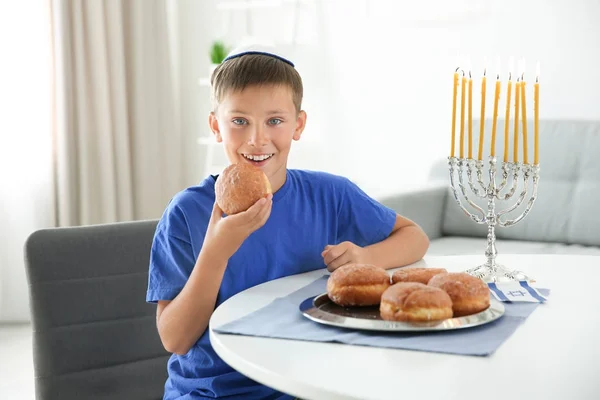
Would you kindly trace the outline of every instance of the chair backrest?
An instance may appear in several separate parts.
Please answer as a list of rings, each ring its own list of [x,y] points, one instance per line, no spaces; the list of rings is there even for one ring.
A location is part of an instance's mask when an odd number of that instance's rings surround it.
[[[34,232],[27,240],[25,246],[25,262],[29,281],[33,330],[34,369],[37,400],[162,399],[167,372],[166,365],[169,355],[162,346],[156,327],[155,307],[145,301],[150,249],[157,221],[141,221],[90,226],[47,229]]]
[[[500,228],[496,230],[497,237],[503,239],[526,240],[600,246],[600,219],[596,205],[600,199],[600,121],[572,120],[540,120],[539,140],[540,166],[540,177],[537,198],[529,214],[517,224],[507,228]],[[485,237],[487,230],[486,226],[476,224],[461,211],[452,195],[448,195],[446,202],[442,230],[444,235],[452,235]],[[497,127],[496,154],[498,169],[497,181],[500,182],[504,148],[504,123],[500,120]],[[437,181],[441,180],[450,185],[447,159],[432,168],[431,178]],[[487,168],[490,151],[491,121],[486,120],[486,132],[483,156]],[[533,124],[529,122],[528,161],[533,164]],[[512,205],[523,187],[520,182],[517,192],[510,201],[497,201],[497,211]],[[473,154],[476,158],[479,133],[479,122],[474,122],[474,142]],[[531,193],[531,185],[527,196],[519,208],[508,215],[511,220],[522,211]],[[513,160],[512,147],[514,126],[510,126],[509,133],[510,142],[509,161]],[[522,131],[519,140],[519,161],[523,161],[523,150]],[[486,209],[486,201],[481,199],[474,202]],[[489,177],[486,172],[483,177],[486,183]],[[465,156],[468,148],[465,144]],[[475,196],[471,195],[471,199],[475,201]]]

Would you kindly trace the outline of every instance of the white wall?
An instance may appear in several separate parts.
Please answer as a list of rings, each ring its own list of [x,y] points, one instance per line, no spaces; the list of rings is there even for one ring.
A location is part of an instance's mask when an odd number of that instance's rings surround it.
[[[474,6],[449,20],[412,23],[408,21],[396,23],[396,16],[406,14],[406,19],[411,19],[410,2],[404,1],[392,2],[374,1],[364,29],[357,33],[356,26],[362,19],[346,19],[341,29],[338,45],[344,48],[345,59],[339,63],[339,68],[351,69],[342,85],[352,86],[351,75],[368,88],[364,96],[353,96],[347,108],[363,115],[357,125],[369,132],[369,139],[356,128],[351,135],[356,149],[362,148],[375,157],[369,157],[369,168],[356,168],[347,172],[368,187],[393,181],[398,187],[425,179],[429,162],[438,157],[445,157],[449,153],[451,110],[452,76],[458,54],[470,56],[473,67],[482,70],[484,56],[491,60],[498,56],[506,63],[510,56],[523,57],[528,61],[529,89],[533,80],[534,64],[538,59],[541,65],[540,118],[600,118],[600,79],[595,71],[600,62],[600,30],[596,22],[600,13],[600,2],[593,0],[568,2],[562,0],[549,2],[504,0],[489,2],[452,1],[454,7],[460,9],[461,4]],[[380,62],[370,63],[361,68],[351,61],[368,51],[377,55]],[[419,3],[433,10],[447,2],[427,1]],[[488,115],[493,99],[493,87],[489,84],[487,93]],[[368,38],[360,40],[362,33]],[[507,73],[505,64],[501,72]],[[382,175],[373,176],[378,170]],[[482,3],[489,6],[475,6]]]
[[[29,300],[24,259],[23,244],[31,232],[54,225],[53,211],[54,207],[53,198],[47,194],[52,192],[53,184],[52,170],[47,167],[51,164],[51,113],[49,69],[51,55],[48,34],[50,30],[47,14],[48,2],[36,0],[0,4],[0,47],[2,51],[0,66],[0,321],[29,321]]]
[[[497,56],[502,62],[500,72],[506,74],[509,56],[526,59],[528,84],[531,91],[536,61],[541,64],[540,118],[600,118],[600,78],[596,72],[600,59],[600,2],[596,0],[463,1],[423,0],[419,2],[401,0],[304,0],[299,19],[299,38],[305,43],[294,48],[287,47],[304,78],[309,122],[304,139],[297,144],[289,166],[322,169],[347,175],[371,193],[379,193],[378,186],[383,185],[390,191],[424,182],[432,161],[448,156],[450,143],[452,74],[460,57],[469,57],[474,71],[474,93],[477,97],[484,58],[488,59],[488,78],[495,69]],[[246,22],[244,14],[237,13],[232,27],[227,31],[223,14],[214,10],[214,3],[200,5],[192,0],[180,4],[191,30],[182,25],[182,48],[189,53],[189,64],[184,65],[182,107],[191,115],[186,118],[189,133],[194,136],[206,129],[208,91],[201,92],[193,81],[208,68],[205,46],[214,38],[224,34],[230,41],[243,36]],[[283,0],[281,7],[260,9],[250,14],[251,33],[280,39],[291,37],[294,6]],[[493,101],[493,79],[488,79],[488,112]],[[201,158],[201,149],[197,147],[189,153]],[[194,164],[194,174],[198,174],[200,165]],[[479,102],[475,99],[473,106],[477,111]],[[198,118],[190,117],[198,111]]]

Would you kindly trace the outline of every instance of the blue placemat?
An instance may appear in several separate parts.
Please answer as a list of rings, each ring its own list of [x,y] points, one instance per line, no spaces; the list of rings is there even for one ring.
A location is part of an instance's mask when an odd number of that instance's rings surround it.
[[[322,342],[331,342],[347,344],[446,353],[479,356],[491,355],[541,303],[505,303],[505,315],[496,321],[477,327],[453,331],[413,333],[397,333],[357,331],[323,325],[310,320],[302,315],[298,308],[301,302],[310,297],[326,292],[327,274],[286,297],[278,298],[266,306],[243,317],[213,329],[220,333]],[[539,289],[543,294],[545,289]]]

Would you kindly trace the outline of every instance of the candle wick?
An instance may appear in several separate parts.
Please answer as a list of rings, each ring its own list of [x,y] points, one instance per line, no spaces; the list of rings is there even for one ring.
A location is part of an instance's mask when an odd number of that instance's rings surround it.
[[[471,79],[471,72],[469,69],[469,79]]]
[[[509,72],[509,80],[512,80],[512,74],[513,73]]]
[[[457,67],[455,71],[456,72],[458,72],[460,69],[460,67]]]
[[[497,80],[499,80],[499,74],[497,74]]]
[[[486,74],[486,68],[484,68],[484,74],[483,74],[485,78]]]
[[[540,77],[536,76],[536,83],[538,83],[539,78]]]

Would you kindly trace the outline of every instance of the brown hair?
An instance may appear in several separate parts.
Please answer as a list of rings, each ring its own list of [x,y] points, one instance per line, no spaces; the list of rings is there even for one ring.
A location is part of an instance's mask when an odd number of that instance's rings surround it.
[[[241,91],[250,86],[255,85],[286,85],[292,90],[292,99],[298,113],[301,109],[303,94],[303,86],[301,77],[295,68],[289,64],[281,60],[271,56],[259,54],[247,54],[226,61],[219,65],[214,71],[211,77],[213,111],[218,105],[228,91]]]

